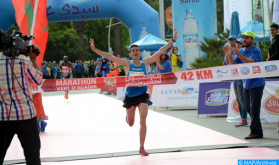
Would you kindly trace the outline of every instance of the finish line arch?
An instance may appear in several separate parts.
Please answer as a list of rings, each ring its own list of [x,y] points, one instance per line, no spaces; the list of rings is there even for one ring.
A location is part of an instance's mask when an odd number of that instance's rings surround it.
[[[81,21],[103,19],[116,18],[122,22],[129,30],[130,38],[130,42],[133,43],[137,41],[145,35],[152,34],[160,38],[161,38],[159,23],[159,14],[147,4],[142,0],[80,0],[47,0],[47,17],[49,22],[58,22]],[[0,1],[0,21],[1,19],[0,29],[7,31],[16,23],[15,16],[15,11],[13,6],[11,0],[6,0],[4,1]],[[143,34],[142,31],[146,31]]]

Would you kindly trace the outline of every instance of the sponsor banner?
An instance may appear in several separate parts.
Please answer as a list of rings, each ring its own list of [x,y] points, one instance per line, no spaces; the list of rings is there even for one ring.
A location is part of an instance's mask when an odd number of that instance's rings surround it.
[[[200,50],[200,41],[204,42],[204,37],[209,38],[213,38],[217,29],[216,14],[216,0],[172,0],[172,13],[173,27],[177,28],[178,36],[177,41],[173,45],[179,47],[178,52],[182,57],[183,63],[182,70],[185,71],[190,68],[190,64],[194,62],[196,58],[204,57],[205,53]]]
[[[199,84],[197,83],[184,83],[186,84],[170,85],[163,85],[157,86],[155,98],[154,102],[154,107],[179,107],[184,106],[196,108],[198,103],[199,88]]]
[[[261,103],[261,109],[260,116],[261,122],[266,123],[277,123],[279,118],[279,82],[277,81],[267,81],[265,87]],[[227,121],[230,122],[240,122],[241,119],[238,107],[233,89],[233,83],[231,86],[231,91],[229,104],[228,109],[228,114]],[[249,123],[251,120],[249,115],[247,115],[247,119]]]
[[[165,18],[164,22],[165,38],[166,39],[171,39],[173,36],[173,26],[172,15],[172,11],[171,0],[164,0],[164,11],[165,17],[163,18]]]
[[[200,90],[198,102],[198,114],[200,115],[219,114],[227,114],[229,100],[230,98],[230,86],[231,82],[216,82],[212,83],[200,83],[200,85],[199,90]]]
[[[216,67],[185,71],[170,73],[138,76],[120,77],[96,78],[67,79],[47,79],[43,81],[42,85],[37,88],[33,88],[35,92],[51,92],[55,91],[76,90],[96,89],[101,88],[110,88],[123,87],[136,86],[155,85],[178,84],[192,83],[203,82],[218,82],[224,80],[244,79],[264,77],[274,77],[279,75],[279,70],[277,69],[279,65],[279,61],[267,61],[269,62],[249,63],[245,64],[231,65]]]

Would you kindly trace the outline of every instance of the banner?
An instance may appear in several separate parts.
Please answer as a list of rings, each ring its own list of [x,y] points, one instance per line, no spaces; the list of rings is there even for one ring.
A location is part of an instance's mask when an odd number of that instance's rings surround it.
[[[277,123],[279,118],[279,82],[277,81],[267,81],[265,87],[261,103],[260,118],[262,123]],[[241,119],[240,114],[236,100],[233,88],[233,84],[232,83],[231,88],[230,99],[228,108],[228,112],[227,121],[230,122],[240,122]],[[248,113],[247,117],[247,121],[250,123],[251,119]]]
[[[226,29],[230,30],[231,16],[233,11],[237,11],[239,13],[239,17],[240,27],[241,28],[245,25],[250,21],[252,20],[252,7],[251,0],[225,0],[223,1],[224,7],[224,31],[226,31]]]
[[[216,82],[214,83],[200,83],[200,87],[199,88],[200,90],[198,102],[198,114],[201,115],[221,114],[227,114],[228,109],[228,105],[230,97],[230,90],[231,82]]]
[[[182,55],[182,59],[184,64],[182,70],[186,70],[190,67],[190,63],[192,63],[197,58],[203,57],[205,54],[200,49],[199,44],[200,46],[200,41],[204,42],[204,37],[208,38],[212,38],[216,35],[214,34],[217,22],[216,21],[216,0],[180,0],[182,1],[177,0],[173,0],[172,3],[173,25],[178,31],[178,36],[177,41],[173,45],[178,47],[178,53]]]
[[[279,24],[279,0],[274,0],[273,11],[273,17],[272,22],[278,24]]]
[[[165,29],[164,27],[165,31],[165,39],[169,39],[173,38],[173,27],[172,12],[172,7],[171,0],[164,0],[164,11],[165,15],[164,19],[165,17],[164,25]]]
[[[192,83],[203,82],[218,82],[223,80],[246,79],[250,78],[269,77],[274,77],[279,75],[279,70],[277,69],[279,66],[279,61],[269,61],[267,62],[247,63],[243,64],[222,66],[216,67],[193,70],[177,72],[162,74],[146,75],[140,76],[118,77],[98,78],[92,78],[70,79],[49,79],[43,80],[42,85],[37,88],[36,87],[37,91],[50,92],[56,91],[77,90],[95,89],[102,88],[114,88],[118,87],[141,86],[155,85],[178,84]]]
[[[163,85],[157,86],[155,97],[154,96],[155,100],[152,100],[154,105],[152,106],[157,107],[180,107],[182,106],[195,109],[197,108],[199,92],[199,83],[184,83],[186,84],[168,85]]]
[[[253,7],[252,14],[253,18],[252,16],[252,20],[255,20],[255,16],[258,5],[259,0],[252,0],[252,6],[253,4],[252,8]]]
[[[265,30],[269,30],[270,27],[268,26],[270,26],[269,23],[268,8],[267,4],[267,0],[265,0],[264,2],[263,0],[262,8],[264,8],[264,12],[262,12],[262,16],[264,23],[264,28]]]

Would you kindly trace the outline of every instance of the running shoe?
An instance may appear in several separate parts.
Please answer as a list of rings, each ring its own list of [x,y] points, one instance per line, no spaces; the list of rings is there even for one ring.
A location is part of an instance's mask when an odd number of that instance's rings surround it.
[[[140,154],[140,155],[144,156],[148,156],[149,154],[150,153],[146,152],[144,148],[140,148],[139,152]]]
[[[246,120],[241,120],[240,123],[235,124],[234,126],[237,127],[244,126],[248,126],[248,124]]]

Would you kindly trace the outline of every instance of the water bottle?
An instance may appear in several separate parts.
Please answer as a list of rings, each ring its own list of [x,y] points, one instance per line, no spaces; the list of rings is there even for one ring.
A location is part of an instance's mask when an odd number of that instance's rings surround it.
[[[187,67],[190,66],[190,63],[194,62],[195,58],[199,58],[199,49],[198,30],[198,24],[195,18],[192,14],[192,9],[187,9],[186,12],[186,17],[185,17],[182,25],[183,33],[183,45],[184,49],[183,54],[184,62],[185,60],[183,67],[184,65],[184,70],[187,70]],[[185,64],[186,62],[186,66]]]
[[[148,35],[148,32],[146,31],[146,27],[142,27],[141,33],[140,34],[139,39],[141,39]]]

